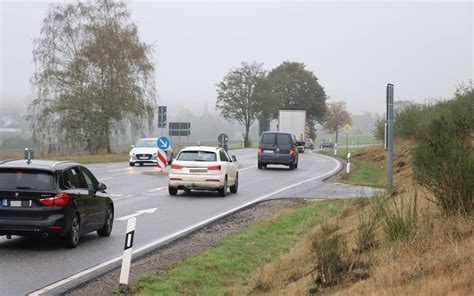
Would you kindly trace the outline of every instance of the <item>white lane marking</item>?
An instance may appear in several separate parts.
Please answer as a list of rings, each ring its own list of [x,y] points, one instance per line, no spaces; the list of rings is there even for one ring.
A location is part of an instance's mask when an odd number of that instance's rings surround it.
[[[122,194],[111,194],[110,193],[111,197],[120,197],[124,195]]]
[[[252,167],[243,168],[238,170],[239,172],[243,172],[251,169],[255,169],[257,167],[255,166],[250,166]]]
[[[134,195],[125,195],[125,196],[118,198],[114,199],[114,201],[116,201],[131,197]]]
[[[133,254],[141,252],[156,245],[160,244],[204,225],[248,206],[254,203],[289,189],[320,178],[323,178],[332,174],[338,171],[342,165],[339,161],[330,157],[323,155],[319,155],[325,158],[329,158],[337,163],[337,167],[329,172],[299,182],[285,187],[260,197],[252,201],[215,216],[176,232],[154,241],[135,250],[134,250]],[[70,282],[81,277],[94,272],[100,269],[116,262],[122,260],[122,256],[119,256],[97,265],[59,281],[28,294],[34,296],[40,295]]]
[[[102,181],[112,179],[112,177],[107,177],[103,178],[100,178],[97,180]]]
[[[246,155],[237,157],[237,160],[251,157],[255,157],[256,155],[257,154],[254,154],[250,155]]]
[[[108,165],[106,166],[107,168],[120,166],[120,164],[117,164],[113,165]]]
[[[158,209],[156,208],[152,208],[148,209],[142,210],[137,211],[133,214],[125,216],[115,219],[117,221],[124,221],[134,217],[139,216],[139,215],[148,213],[149,214],[153,213]]]
[[[131,170],[128,168],[124,168],[120,169],[109,170],[106,172],[116,172],[120,171]]]
[[[153,188],[155,189],[148,190],[148,192],[152,192],[159,191],[166,188],[167,187],[159,187],[157,188]]]

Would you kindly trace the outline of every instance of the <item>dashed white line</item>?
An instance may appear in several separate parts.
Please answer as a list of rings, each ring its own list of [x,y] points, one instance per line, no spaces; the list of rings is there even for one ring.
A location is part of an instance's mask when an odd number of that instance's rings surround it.
[[[116,172],[121,171],[130,170],[130,168],[124,168],[120,169],[109,170],[106,172]]]
[[[122,194],[111,194],[110,193],[111,197],[120,197],[124,195]]]
[[[167,187],[159,187],[157,188],[153,188],[155,189],[148,190],[148,192],[154,192],[162,190],[166,188]]]

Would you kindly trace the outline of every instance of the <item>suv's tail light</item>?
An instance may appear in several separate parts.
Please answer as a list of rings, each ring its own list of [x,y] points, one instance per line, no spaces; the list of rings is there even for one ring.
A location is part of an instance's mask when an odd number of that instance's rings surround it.
[[[184,167],[181,165],[173,163],[171,166],[171,169],[181,169]]]
[[[261,155],[262,154],[262,150],[261,147],[258,147],[258,155]]]
[[[291,148],[290,148],[289,152],[290,156],[293,156],[295,152],[293,147]]]
[[[67,204],[69,199],[69,197],[68,193],[59,193],[52,197],[46,198],[42,198],[38,200],[42,205],[47,206],[63,206]]]
[[[208,166],[208,168],[206,169],[211,170],[221,170],[221,165],[214,165],[212,166]]]

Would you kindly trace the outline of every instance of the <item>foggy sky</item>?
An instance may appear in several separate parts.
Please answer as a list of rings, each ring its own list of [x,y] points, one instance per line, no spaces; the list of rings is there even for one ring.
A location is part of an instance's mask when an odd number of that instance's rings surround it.
[[[239,66],[241,61],[256,61],[264,63],[265,69],[269,70],[286,60],[302,62],[314,73],[332,101],[346,100],[350,112],[358,114],[368,111],[383,113],[385,85],[389,81],[395,84],[395,99],[414,100],[420,102],[430,98],[449,98],[460,83],[472,80],[474,67],[473,2],[334,2],[232,2],[131,2],[132,19],[137,25],[143,41],[153,45],[159,103],[169,105],[169,112],[177,111],[181,106],[201,112],[206,100],[210,110],[214,109],[216,94],[215,86],[231,68]],[[32,40],[39,35],[42,20],[46,14],[49,4],[45,2],[3,2],[1,4],[1,61],[0,98],[5,105],[7,98],[22,99],[31,93],[30,78],[34,69],[32,61]]]

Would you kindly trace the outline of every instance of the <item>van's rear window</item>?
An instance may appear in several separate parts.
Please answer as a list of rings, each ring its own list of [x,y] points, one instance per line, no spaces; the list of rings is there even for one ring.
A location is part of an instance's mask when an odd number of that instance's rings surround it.
[[[291,140],[290,135],[286,134],[278,134],[277,137],[277,144],[280,145],[287,145],[291,144]]]
[[[212,162],[217,161],[216,154],[217,153],[205,151],[184,151],[179,154],[177,160],[184,161],[193,161]]]
[[[40,170],[17,168],[19,169],[11,168],[7,169],[3,168],[4,169],[0,169],[0,189],[15,190],[54,190],[54,178],[52,172]]]
[[[265,133],[267,134],[263,134],[261,141],[262,144],[275,144],[275,134],[273,133]]]

